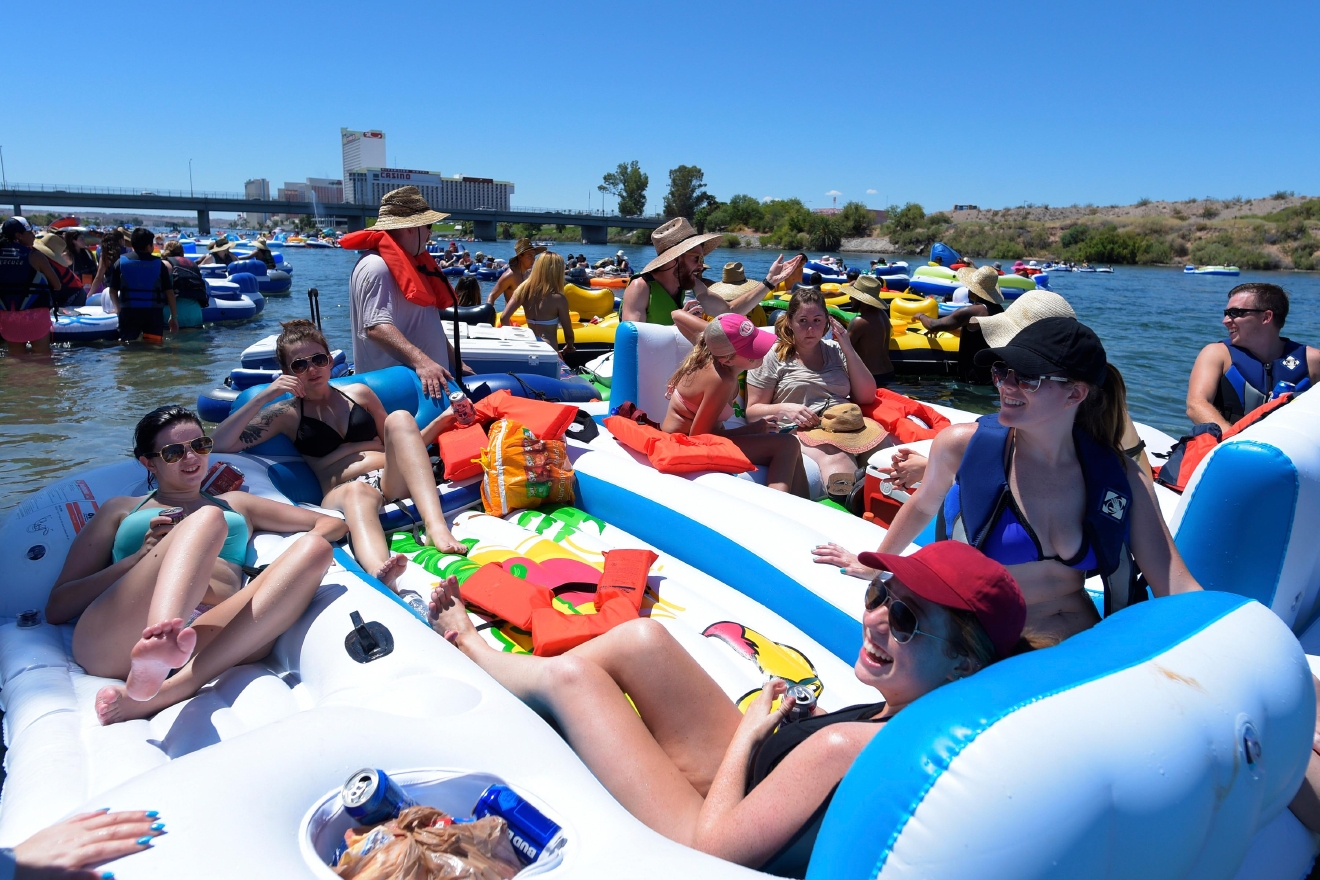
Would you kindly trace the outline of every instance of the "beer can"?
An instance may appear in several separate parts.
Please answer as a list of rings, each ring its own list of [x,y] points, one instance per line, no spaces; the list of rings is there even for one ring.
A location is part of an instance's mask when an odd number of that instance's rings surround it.
[[[185,516],[184,508],[180,507],[171,507],[161,511],[158,516],[169,519],[172,523],[177,525]]]
[[[396,817],[402,809],[416,805],[385,772],[375,768],[364,768],[351,775],[342,788],[341,796],[346,812],[361,826],[378,825]]]
[[[467,396],[460,390],[449,395],[450,405],[458,424],[464,427],[472,425],[476,420],[475,408]]]
[[[243,485],[244,475],[238,468],[227,462],[217,462],[210,467],[202,485],[202,491],[212,495],[218,495],[237,490]]]
[[[493,815],[504,819],[507,825],[510,842],[524,864],[529,864],[537,860],[543,853],[557,849],[563,841],[561,828],[506,785],[495,784],[491,786],[482,794],[473,810],[473,817],[480,818]]]
[[[816,696],[809,686],[799,684],[791,686],[786,692],[786,696],[792,696],[795,701],[789,712],[788,720],[797,721],[811,716],[816,704]]]

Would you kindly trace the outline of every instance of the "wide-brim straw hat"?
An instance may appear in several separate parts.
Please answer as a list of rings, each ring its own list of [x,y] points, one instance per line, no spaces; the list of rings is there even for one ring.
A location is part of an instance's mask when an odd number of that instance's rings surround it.
[[[233,242],[222,236],[220,239],[216,239],[209,248],[209,252],[213,253],[222,251],[226,251],[233,247]]]
[[[66,255],[67,245],[63,237],[58,232],[48,232],[35,239],[34,248],[50,260],[58,263],[62,266],[68,268],[70,264]]]
[[[530,254],[534,257],[546,252],[548,248],[544,246],[534,246],[529,238],[521,238],[516,241],[514,254],[509,258],[508,262],[513,262],[526,254]]]
[[[1005,346],[1022,330],[1039,320],[1054,317],[1077,318],[1074,310],[1062,296],[1051,291],[1037,289],[1025,292],[1001,314],[975,318],[989,347],[998,348]]]
[[[450,215],[432,210],[417,187],[409,185],[385,193],[382,197],[376,221],[372,228],[378,230],[400,229],[429,226],[446,218]]]
[[[709,285],[710,292],[719,296],[727,302],[731,302],[752,289],[760,285],[759,281],[746,279],[744,267],[741,262],[732,262],[724,264],[721,281]]]
[[[821,416],[821,427],[798,433],[800,441],[808,446],[834,445],[843,452],[858,454],[872,450],[885,440],[887,432],[879,423],[863,415],[860,407],[852,402],[830,406]]]
[[[992,267],[986,267],[974,268],[966,267],[957,271],[956,276],[959,283],[967,287],[970,293],[984,301],[992,302],[1000,305],[1004,305],[1005,299],[997,284],[999,275]]]
[[[863,304],[877,308],[884,309],[885,305],[878,295],[883,288],[881,281],[873,276],[862,275],[851,284],[842,285],[840,292],[845,293],[852,299]]]
[[[722,239],[722,235],[717,233],[698,234],[686,218],[679,217],[669,221],[656,229],[652,234],[651,240],[657,251],[657,256],[645,266],[640,274],[648,274],[674,261],[685,252],[700,247],[704,256],[712,252]]]

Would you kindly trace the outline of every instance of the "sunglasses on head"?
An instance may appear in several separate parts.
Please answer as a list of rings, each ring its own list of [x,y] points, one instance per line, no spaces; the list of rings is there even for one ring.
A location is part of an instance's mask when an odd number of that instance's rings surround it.
[[[891,572],[882,572],[869,584],[865,598],[865,606],[868,613],[883,605],[887,605],[889,610],[889,628],[896,641],[901,644],[906,644],[915,636],[919,634],[949,643],[949,639],[937,636],[919,628],[919,622],[915,613],[904,601],[894,598],[886,583],[894,576]]]
[[[209,436],[202,436],[185,443],[177,443],[166,445],[158,452],[149,453],[144,457],[153,458],[158,456],[166,463],[176,463],[185,457],[187,449],[191,448],[196,455],[202,455],[210,453],[213,448],[214,442]]]
[[[1002,362],[998,362],[991,366],[991,375],[992,381],[996,388],[1006,384],[1010,384],[1028,393],[1034,393],[1040,388],[1043,381],[1049,381],[1063,383],[1071,381],[1065,377],[1053,376],[1031,376],[1017,373],[1014,369]]]
[[[325,353],[318,353],[312,356],[295,359],[290,363],[289,368],[293,374],[300,375],[305,372],[311,367],[322,368],[326,367],[330,362],[330,356]]]
[[[1225,308],[1223,313],[1225,318],[1235,319],[1233,320],[1244,318],[1247,314],[1254,313],[1262,313],[1269,310],[1256,308]]]

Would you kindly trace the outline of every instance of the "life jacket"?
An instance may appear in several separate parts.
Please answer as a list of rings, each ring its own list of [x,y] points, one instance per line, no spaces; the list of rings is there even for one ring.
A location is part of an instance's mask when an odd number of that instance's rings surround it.
[[[452,288],[431,254],[425,251],[415,255],[406,254],[403,250],[385,231],[368,229],[350,233],[340,239],[340,246],[346,249],[376,251],[385,262],[396,284],[409,302],[419,306],[445,308],[454,307],[456,299]]]
[[[647,323],[669,326],[673,325],[672,312],[683,307],[683,292],[679,290],[677,301],[663,286],[648,275],[635,275],[630,277],[629,283],[640,277],[647,282],[649,293],[645,319]]]
[[[1133,495],[1122,458],[1102,446],[1076,426],[1073,435],[1083,473],[1086,495],[1083,529],[1097,560],[1097,569],[1086,575],[1099,574],[1105,585],[1104,612],[1106,616],[1147,597],[1129,548],[1130,512]],[[937,540],[959,540],[982,549],[1010,500],[1006,455],[1011,430],[1000,423],[997,413],[980,417],[958,470],[955,482],[936,521]]]
[[[1261,362],[1247,350],[1223,341],[1230,353],[1232,364],[1221,378],[1214,404],[1228,422],[1235,423],[1251,412],[1280,394],[1288,392],[1300,393],[1311,387],[1305,345],[1282,337],[1284,347],[1281,356],[1268,363]]]
[[[1154,477],[1155,481],[1179,493],[1183,492],[1201,461],[1220,443],[1235,436],[1289,402],[1295,397],[1295,393],[1284,393],[1258,407],[1236,421],[1227,432],[1223,432],[1217,423],[1204,423],[1194,426],[1191,434],[1182,436],[1171,450],[1165,464],[1157,469]]]
[[[118,264],[121,285],[120,292],[126,308],[156,308],[164,303],[161,280],[163,271],[163,262],[158,258],[139,259],[135,255],[125,254],[119,258]]]
[[[618,442],[646,456],[654,468],[661,473],[678,474],[701,472],[741,473],[753,471],[756,467],[733,441],[726,437],[715,435],[668,433],[620,415],[606,417],[604,424]]]
[[[932,439],[950,424],[949,420],[931,407],[886,388],[877,388],[874,401],[870,407],[862,411],[864,415],[874,420],[901,443],[909,443],[921,440]],[[926,427],[917,423],[913,418],[919,419]]]
[[[185,257],[172,257],[168,259],[172,284],[176,298],[192,300],[205,308],[209,303],[209,294],[205,281],[199,271],[191,261]]]
[[[487,447],[488,439],[485,429],[478,423],[465,427],[459,427],[440,434],[437,439],[441,459],[444,463],[443,478],[448,481],[462,480],[481,473],[483,469],[480,459],[481,452]]]
[[[0,241],[0,308],[6,309],[21,310],[33,307],[34,300],[33,283],[37,273],[30,263],[30,256],[32,249],[25,246],[16,240]]]
[[[514,396],[506,389],[502,389],[476,402],[475,409],[478,419],[484,422],[507,419],[517,422],[528,429],[539,440],[561,440],[578,413],[576,406]]]

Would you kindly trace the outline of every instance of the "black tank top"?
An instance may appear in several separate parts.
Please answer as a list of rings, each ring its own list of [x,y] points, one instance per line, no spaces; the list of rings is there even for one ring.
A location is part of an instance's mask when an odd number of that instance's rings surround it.
[[[851,706],[837,711],[781,724],[772,734],[763,741],[753,756],[746,789],[747,794],[767,777],[780,762],[795,748],[816,732],[836,723],[869,721],[878,725],[889,719],[875,719],[887,705],[883,702]],[[759,869],[765,872],[785,877],[804,877],[815,840],[836,789],[836,785],[807,821],[774,856]]]

